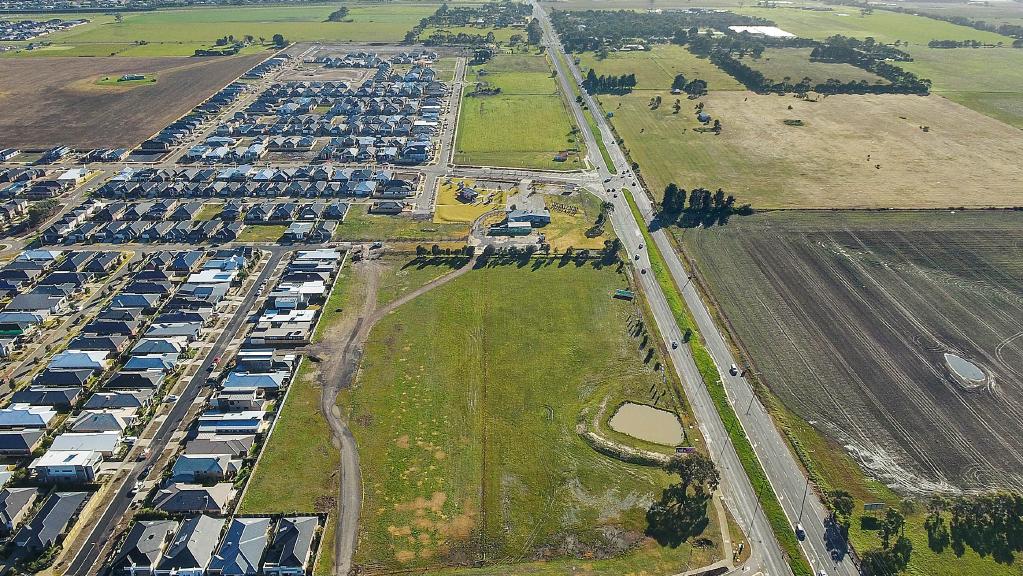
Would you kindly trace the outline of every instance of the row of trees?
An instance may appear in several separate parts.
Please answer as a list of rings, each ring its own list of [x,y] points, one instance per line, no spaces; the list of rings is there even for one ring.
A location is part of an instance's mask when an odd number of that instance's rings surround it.
[[[674,183],[666,185],[659,215],[660,220],[667,224],[677,224],[688,228],[702,226],[707,227],[717,224],[724,225],[732,215],[748,215],[754,213],[750,204],[736,205],[736,199],[732,194],[727,194],[720,188],[713,192],[705,188],[695,188],[688,192]]]
[[[975,40],[963,40],[959,41],[955,40],[932,40],[928,42],[928,47],[933,48],[951,49],[954,48],[974,48],[991,47],[995,45],[985,43]]]
[[[1014,563],[1016,554],[1023,551],[1023,495],[1003,492],[951,497],[936,496],[929,501],[925,527],[927,531],[929,548],[939,553],[950,546],[955,554],[962,556],[967,546],[982,556],[990,556],[998,562],[1006,564]],[[949,517],[946,525],[946,513]]]
[[[598,76],[591,67],[583,82],[583,86],[590,94],[622,94],[631,92],[632,88],[636,86],[636,79],[635,74],[625,74],[618,76]]]

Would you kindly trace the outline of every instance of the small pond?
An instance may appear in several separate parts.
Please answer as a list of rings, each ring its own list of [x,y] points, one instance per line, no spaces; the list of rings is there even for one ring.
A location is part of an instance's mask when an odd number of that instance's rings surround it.
[[[984,372],[975,364],[963,358],[951,353],[945,353],[944,358],[949,367],[959,376],[964,379],[973,382],[983,382],[986,377]]]
[[[679,444],[682,440],[683,429],[676,415],[672,412],[645,405],[633,403],[623,403],[609,421],[611,428],[616,431],[639,439],[660,444],[672,446]]]

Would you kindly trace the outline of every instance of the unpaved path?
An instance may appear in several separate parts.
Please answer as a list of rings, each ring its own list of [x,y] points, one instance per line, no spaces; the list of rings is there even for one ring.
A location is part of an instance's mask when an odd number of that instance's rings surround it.
[[[408,302],[463,275],[474,268],[477,259],[474,255],[467,264],[416,289],[377,309],[377,294],[383,267],[377,262],[364,260],[352,266],[364,278],[366,287],[359,317],[345,321],[330,332],[324,340],[308,350],[321,358],[320,375],[321,390],[320,409],[332,429],[335,445],[341,450],[340,475],[337,516],[338,523],[335,535],[335,575],[347,576],[351,570],[357,538],[359,515],[362,499],[361,469],[355,441],[336,404],[337,393],[351,385],[360,363],[366,339],[375,324],[388,314]]]

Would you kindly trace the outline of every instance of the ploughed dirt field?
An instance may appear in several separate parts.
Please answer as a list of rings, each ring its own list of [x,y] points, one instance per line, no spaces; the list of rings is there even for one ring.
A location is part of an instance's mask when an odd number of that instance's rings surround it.
[[[708,230],[687,230],[682,236],[686,251],[696,260],[698,271],[765,382],[789,408],[844,446],[872,476],[905,493],[994,488],[1023,489],[1023,295],[1023,232],[1018,211],[960,212],[900,212],[764,213],[732,220],[728,225]],[[959,365],[957,375],[946,359],[946,353],[963,358],[980,370]]]
[[[106,57],[94,58],[32,58],[0,60],[0,147],[41,148],[62,144],[82,148],[135,146],[180,116],[263,59],[265,54],[233,57],[131,58]],[[154,74],[156,83],[126,87],[96,84],[104,77],[115,78],[127,73]]]

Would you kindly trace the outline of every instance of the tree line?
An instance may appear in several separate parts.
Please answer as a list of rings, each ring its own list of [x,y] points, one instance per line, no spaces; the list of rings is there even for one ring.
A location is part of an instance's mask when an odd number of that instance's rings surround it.
[[[973,48],[992,47],[993,45],[974,40],[964,40],[960,41],[954,40],[932,40],[928,42],[928,47],[933,48],[949,49],[956,48]]]
[[[680,73],[674,77],[671,87],[671,91],[681,91],[691,96],[700,96],[706,94],[708,89],[708,85],[706,81],[696,78],[687,81],[686,77]]]
[[[737,207],[735,195],[727,194],[720,188],[713,192],[705,188],[695,188],[688,192],[674,183],[670,183],[666,186],[658,218],[671,224],[677,223],[685,227],[708,226],[727,223],[728,218],[733,215],[751,215],[753,210],[750,204],[744,204]]]
[[[925,522],[929,548],[939,553],[949,547],[958,556],[962,556],[967,546],[981,556],[990,556],[996,561],[1003,564],[1013,564],[1018,553],[1023,552],[1023,495],[1009,492],[991,493],[951,497],[935,496],[928,503],[928,514]]]
[[[636,85],[636,81],[635,74],[623,74],[619,76],[598,76],[592,67],[590,68],[582,85],[590,94],[624,94],[630,92]]]

